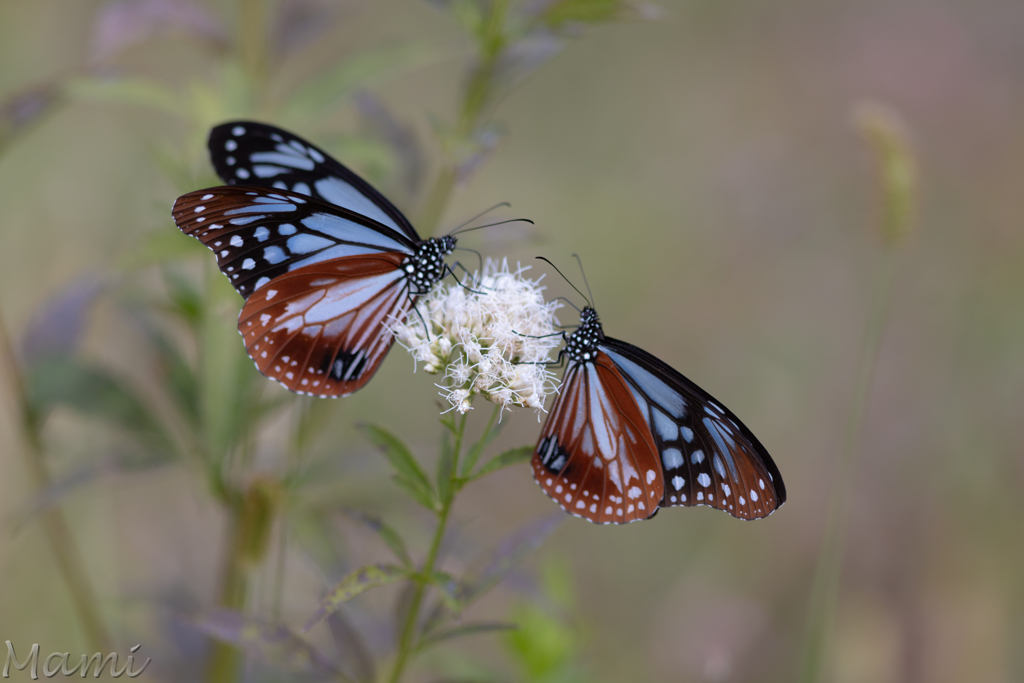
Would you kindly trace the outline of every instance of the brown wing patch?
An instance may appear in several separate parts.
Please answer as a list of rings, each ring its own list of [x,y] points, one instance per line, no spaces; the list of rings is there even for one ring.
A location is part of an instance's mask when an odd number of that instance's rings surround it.
[[[309,265],[281,275],[255,291],[248,299],[240,314],[238,326],[248,352],[261,372],[296,392],[326,397],[346,396],[361,388],[374,374],[393,342],[392,334],[383,326],[391,317],[403,318],[413,304],[400,264],[406,255],[390,253],[350,256]]]
[[[561,392],[546,423],[532,460],[535,479],[545,492],[569,513],[599,524],[624,523],[647,518],[654,514],[664,493],[664,482],[655,444],[645,420],[623,377],[605,353],[599,353],[594,361],[586,364],[572,363],[566,373]]]

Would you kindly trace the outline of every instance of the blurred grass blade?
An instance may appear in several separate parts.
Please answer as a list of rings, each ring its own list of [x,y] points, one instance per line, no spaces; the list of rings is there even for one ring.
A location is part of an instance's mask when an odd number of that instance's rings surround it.
[[[495,585],[515,566],[531,553],[537,550],[564,520],[566,516],[563,512],[558,512],[529,523],[501,543],[493,554],[479,570],[463,581],[463,603],[468,605],[488,591]]]
[[[534,446],[523,446],[511,449],[500,454],[485,464],[475,473],[468,480],[473,481],[510,466],[526,462],[530,460],[534,451]]]
[[[76,279],[41,305],[41,311],[35,316],[22,336],[21,340],[22,356],[26,364],[30,365],[46,357],[55,355],[70,356],[76,351],[86,325],[87,317],[93,303],[106,286],[98,276],[86,275]]]
[[[900,245],[912,230],[917,217],[918,179],[918,167],[907,128],[898,112],[889,106],[872,102],[863,102],[854,107],[853,122],[871,147],[876,164],[880,189],[880,212],[879,229],[886,246],[893,247]]]
[[[306,623],[300,631],[306,632],[340,607],[343,603],[368,590],[400,581],[409,577],[410,573],[408,569],[394,565],[378,564],[363,567],[352,572],[341,580],[322,600],[319,608]]]
[[[142,78],[132,77],[97,77],[85,76],[73,80],[68,84],[67,93],[73,99],[121,105],[140,106],[154,109],[188,120],[189,111],[180,94],[162,83]]]
[[[356,90],[379,82],[400,72],[424,66],[440,58],[440,51],[421,44],[406,45],[369,50],[345,59],[338,60],[336,66],[313,78],[306,81],[302,87],[287,96],[282,112],[282,119],[300,124],[317,117],[325,118],[332,114],[333,108],[352,97]]]
[[[226,610],[218,610],[197,618],[194,623],[199,630],[216,639],[234,646],[252,655],[291,671],[320,676],[330,675],[339,679],[342,675],[329,660],[285,626]]]
[[[418,645],[418,650],[423,650],[445,641],[452,640],[468,636],[503,631],[508,631],[518,629],[516,624],[504,622],[477,622],[464,624],[440,631],[423,638]]]
[[[71,357],[63,356],[52,356],[45,361],[37,363],[30,368],[26,380],[30,403],[36,411],[43,413],[59,405],[68,407],[82,414],[101,418],[118,426],[158,453],[171,455],[174,451],[173,442],[140,398],[116,377],[104,369],[88,366]]]
[[[328,616],[327,621],[338,655],[344,666],[351,672],[349,676],[359,683],[371,683],[376,680],[376,668],[373,658],[362,637],[345,614],[343,609],[339,609]]]
[[[388,432],[376,426],[363,424],[360,428],[367,436],[386,456],[396,472],[396,483],[403,487],[418,501],[429,509],[436,510],[437,498],[433,489],[425,474],[406,446],[398,439]]]
[[[378,534],[404,566],[412,568],[413,564],[404,542],[396,531],[379,518],[371,514],[356,510],[347,509],[343,511],[345,515],[363,524]]]
[[[661,15],[661,9],[655,5],[617,0],[545,0],[527,4],[536,20],[552,28],[560,28],[568,24],[594,24],[635,19],[655,19]]]

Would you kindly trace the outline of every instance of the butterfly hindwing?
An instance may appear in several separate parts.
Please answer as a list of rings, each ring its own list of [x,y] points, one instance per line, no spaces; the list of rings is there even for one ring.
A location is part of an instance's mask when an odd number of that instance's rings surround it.
[[[293,134],[275,127],[250,121],[233,121],[212,128],[208,141],[209,152],[216,171],[225,183],[289,190],[316,198],[362,215],[401,233],[410,241],[419,242],[420,238],[411,224],[397,208],[367,182],[319,148]]]
[[[785,487],[778,469],[765,449],[745,425],[730,411],[695,384],[656,357],[630,344],[606,337],[597,345],[612,361],[626,380],[656,444],[664,474],[664,497],[659,503],[663,506],[709,505],[742,519],[755,519],[768,516],[786,500]]]
[[[262,373],[282,383],[290,390],[325,397],[349,396],[372,378],[394,339],[384,323],[405,317],[413,303],[403,273],[398,267],[404,257],[400,252],[349,256],[312,264],[281,275],[249,297],[240,315],[238,325],[248,352]]]
[[[560,394],[550,413],[532,460],[535,479],[547,494],[568,512],[597,523],[624,523],[646,518],[654,513],[664,494],[664,485],[655,442],[624,378],[606,354],[598,354],[597,358],[585,363],[569,362]]]
[[[176,201],[172,212],[176,223],[182,231],[199,239],[216,254],[218,265],[241,295],[246,297],[275,278],[310,265],[341,258],[386,252],[414,254],[415,244],[399,233],[370,219],[302,194],[256,187],[222,186],[185,194]]]

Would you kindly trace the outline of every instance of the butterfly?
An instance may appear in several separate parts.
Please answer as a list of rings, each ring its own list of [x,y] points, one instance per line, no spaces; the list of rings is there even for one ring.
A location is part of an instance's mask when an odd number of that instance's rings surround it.
[[[652,517],[660,507],[708,505],[745,520],[766,517],[784,503],[787,494],[779,470],[761,443],[734,414],[673,368],[640,348],[606,336],[594,307],[583,308],[579,327],[568,337],[558,361],[568,360],[560,393],[547,419],[531,460],[535,478],[544,491],[569,513],[599,524],[627,523]]]
[[[213,166],[228,185],[196,191],[177,198],[172,211],[176,225],[215,252],[219,268],[246,300],[237,323],[247,351],[260,372],[295,392],[323,397],[347,396],[365,385],[375,373],[394,340],[386,323],[406,316],[419,296],[451,270],[443,259],[456,248],[454,235],[422,240],[402,213],[372,186],[317,147],[279,128],[249,121],[234,121],[212,128],[208,143]]]

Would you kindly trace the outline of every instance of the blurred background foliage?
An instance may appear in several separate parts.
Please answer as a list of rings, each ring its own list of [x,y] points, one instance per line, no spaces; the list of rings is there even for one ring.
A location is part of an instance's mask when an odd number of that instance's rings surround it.
[[[538,223],[471,233],[464,244],[511,260],[582,255],[607,331],[649,348],[730,405],[761,438],[785,474],[790,502],[767,521],[747,525],[707,509],[669,510],[642,524],[602,529],[571,518],[558,526],[535,561],[512,567],[507,539],[544,538],[553,507],[521,465],[495,474],[461,494],[442,552],[445,573],[507,579],[465,610],[465,621],[495,627],[424,650],[409,678],[424,681],[1018,681],[1024,677],[1024,539],[1022,535],[1024,339],[1024,133],[1024,6],[1015,0],[777,0],[773,3],[661,2],[658,7],[603,0],[524,1],[152,0],[16,0],[0,4],[0,311],[9,343],[0,416],[2,511],[0,633],[19,647],[75,653],[143,644],[151,680],[201,680],[217,657],[207,636],[234,642],[221,666],[243,666],[248,681],[323,678],[342,662],[351,680],[372,680],[394,644],[392,608],[404,602],[401,584],[367,591],[306,635],[297,635],[327,589],[357,566],[394,560],[383,518],[419,559],[429,546],[430,520],[388,480],[388,462],[356,428],[361,421],[384,425],[424,457],[437,449],[437,391],[399,350],[359,396],[339,401],[300,400],[258,376],[233,329],[240,302],[198,244],[173,228],[168,208],[179,193],[217,183],[204,153],[207,128],[229,117],[246,115],[293,129],[360,171],[413,217],[422,234],[444,231],[500,200]],[[505,415],[495,452],[534,441],[539,428],[533,414]],[[427,613],[446,610],[443,585]],[[552,295],[572,291],[549,278]]]

